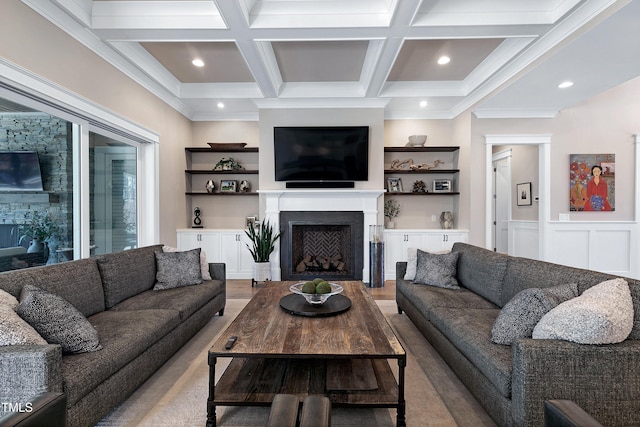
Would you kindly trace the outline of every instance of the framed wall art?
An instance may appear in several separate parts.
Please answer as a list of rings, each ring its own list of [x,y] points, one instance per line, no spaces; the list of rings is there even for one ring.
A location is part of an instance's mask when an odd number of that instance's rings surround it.
[[[570,211],[615,211],[615,154],[571,154],[569,161],[569,205]]]
[[[516,185],[516,194],[517,206],[528,206],[532,205],[532,198],[531,194],[532,188],[532,182],[527,182],[525,183],[520,183]]]

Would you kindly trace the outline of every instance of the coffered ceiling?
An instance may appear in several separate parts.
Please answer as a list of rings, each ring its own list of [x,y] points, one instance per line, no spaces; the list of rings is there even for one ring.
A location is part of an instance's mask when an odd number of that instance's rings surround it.
[[[257,120],[259,108],[346,107],[381,107],[387,119],[414,118],[452,118],[471,108],[478,117],[550,117],[565,108],[640,74],[640,6],[630,0],[165,0],[21,0],[192,120]],[[557,84],[570,79],[575,85],[561,91]],[[436,63],[443,55],[451,59],[446,65]],[[192,60],[200,59],[204,65],[196,68]]]

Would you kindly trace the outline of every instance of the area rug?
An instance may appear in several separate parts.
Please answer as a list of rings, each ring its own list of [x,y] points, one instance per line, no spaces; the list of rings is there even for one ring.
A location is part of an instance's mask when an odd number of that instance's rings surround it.
[[[96,425],[101,427],[114,426],[184,427],[204,426],[206,422],[206,404],[208,392],[208,376],[207,351],[218,336],[247,303],[248,299],[229,299],[223,317],[214,316],[204,328],[131,396]],[[455,377],[406,316],[397,314],[394,301],[376,301],[401,341],[407,353],[405,390],[407,426],[494,426],[493,422]],[[389,427],[396,425],[396,409],[366,409],[334,408],[332,412],[332,425],[336,427],[374,426]],[[262,407],[217,407],[218,427],[250,427],[265,426],[270,409]],[[221,375],[228,362],[220,358],[216,367],[217,376]],[[392,365],[397,375],[397,366]]]

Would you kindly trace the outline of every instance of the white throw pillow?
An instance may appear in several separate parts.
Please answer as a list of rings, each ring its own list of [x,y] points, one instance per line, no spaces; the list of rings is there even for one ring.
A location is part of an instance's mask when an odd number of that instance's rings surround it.
[[[18,300],[12,295],[5,291],[1,289],[0,290],[0,306],[7,306],[11,308],[14,311],[18,304]]]
[[[46,340],[31,326],[16,313],[13,308],[7,305],[0,304],[0,346],[17,345],[43,345],[47,344]]]
[[[200,255],[200,261],[202,280],[213,280],[209,272],[209,267],[205,251],[201,248]],[[177,248],[171,247],[164,245],[162,249],[163,251],[168,253],[173,252],[181,252],[181,250]]]
[[[535,327],[532,335],[534,339],[558,339],[570,341],[582,344],[610,344],[624,341],[629,335],[633,326],[633,304],[628,284],[623,278],[617,278],[600,283],[586,290],[582,295],[560,304],[545,314]]]

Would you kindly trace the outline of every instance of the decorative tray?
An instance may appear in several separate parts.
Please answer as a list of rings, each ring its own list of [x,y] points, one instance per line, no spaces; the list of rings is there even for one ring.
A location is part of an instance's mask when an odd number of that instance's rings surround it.
[[[336,315],[346,311],[351,307],[351,300],[347,297],[343,295],[334,295],[323,304],[309,304],[302,295],[296,294],[289,294],[280,299],[280,307],[286,312],[295,315],[310,317],[324,317]]]
[[[237,150],[242,149],[248,144],[246,143],[208,143],[212,150],[216,151]]]

